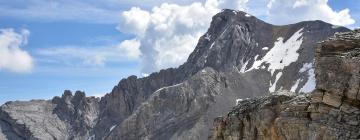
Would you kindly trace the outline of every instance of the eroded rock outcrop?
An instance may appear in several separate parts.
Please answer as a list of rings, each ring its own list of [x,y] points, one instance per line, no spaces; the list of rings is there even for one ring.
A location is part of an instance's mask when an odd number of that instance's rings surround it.
[[[94,126],[97,119],[99,107],[99,99],[94,97],[85,97],[84,93],[80,91],[77,91],[74,96],[70,91],[65,91],[62,97],[55,97],[51,100],[33,100],[28,102],[22,101],[8,102],[1,106],[0,113],[0,139],[3,140],[9,139],[10,140],[34,140],[38,139],[42,140],[57,139],[68,139],[81,140],[89,138],[89,132]]]
[[[351,32],[339,33],[325,41],[320,43],[316,49],[316,90],[309,94],[295,95],[287,91],[280,91],[267,96],[242,101],[231,111],[226,116],[215,119],[214,124],[213,133],[211,139],[219,140],[248,139],[263,139],[276,140],[281,139],[285,140],[289,139],[294,140],[306,140],[310,139],[317,140],[337,140],[360,139],[360,108],[359,91],[360,79],[359,75],[360,69],[360,30],[356,30]]]

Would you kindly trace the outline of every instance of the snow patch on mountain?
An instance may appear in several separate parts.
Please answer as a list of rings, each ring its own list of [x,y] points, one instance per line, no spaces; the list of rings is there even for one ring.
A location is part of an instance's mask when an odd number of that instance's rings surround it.
[[[213,42],[210,47],[209,49],[211,50],[213,47],[215,43],[216,42]]]
[[[313,68],[312,68],[308,70],[308,79],[306,83],[300,90],[300,92],[306,92],[304,93],[310,92],[314,90],[316,85],[314,70]]]
[[[302,65],[304,66],[299,70],[299,73],[301,73],[311,69],[313,67],[312,64],[313,63],[306,63]]]
[[[181,83],[177,84],[170,86],[163,87],[155,91],[154,93],[158,92],[162,90],[170,88],[179,86],[183,84],[184,83]],[[203,71],[203,73],[207,71],[203,70],[202,73]]]
[[[111,132],[116,126],[117,125],[114,125],[110,127],[109,131]]]
[[[284,42],[284,38],[280,36],[274,44],[274,47],[260,60],[255,61],[252,67],[246,71],[249,71],[253,69],[257,69],[264,63],[269,64],[268,70],[272,73],[270,74],[273,75],[274,71],[279,69],[281,70],[292,63],[297,61],[299,55],[297,51],[300,47],[303,41],[302,34],[303,28],[293,34],[288,40]]]
[[[211,35],[207,34],[206,33],[205,39],[209,41],[211,40]]]
[[[307,72],[307,80],[305,84],[300,90],[300,92],[310,92],[315,89],[315,76],[314,72],[313,63],[311,62],[309,63],[304,63],[302,68],[299,71],[299,73]]]
[[[267,47],[263,47],[262,50],[269,50],[269,48]]]
[[[295,92],[298,87],[299,83],[300,83],[300,79],[299,78],[293,86],[292,86],[290,90],[291,92]]]
[[[236,105],[239,105],[241,101],[242,103],[243,99],[239,98],[240,99],[236,99]]]
[[[276,74],[276,78],[274,83],[272,84],[271,85],[269,89],[270,92],[274,92],[276,88],[276,85],[279,79],[282,75],[282,72],[280,72]]]
[[[242,66],[240,70],[240,73],[244,73],[247,65],[249,61],[246,61]]]

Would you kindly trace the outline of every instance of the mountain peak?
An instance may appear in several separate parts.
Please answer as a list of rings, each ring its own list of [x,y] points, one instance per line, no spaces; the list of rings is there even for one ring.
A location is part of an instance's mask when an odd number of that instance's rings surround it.
[[[233,15],[237,17],[235,18],[251,18],[249,17],[254,18],[256,19],[257,18],[248,13],[244,11],[236,10],[228,9],[224,9],[216,15],[214,16],[229,15]]]

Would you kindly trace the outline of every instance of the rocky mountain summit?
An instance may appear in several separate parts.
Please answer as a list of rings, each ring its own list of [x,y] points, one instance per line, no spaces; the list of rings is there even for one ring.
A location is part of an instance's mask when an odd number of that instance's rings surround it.
[[[320,43],[316,49],[316,70],[316,89],[312,93],[299,95],[286,91],[279,91],[267,96],[242,101],[231,111],[224,117],[220,117],[215,120],[212,137],[211,138],[215,140],[254,139],[259,139],[280,140],[284,139],[309,140],[341,140],[360,139],[360,96],[359,92],[360,86],[360,79],[359,75],[360,69],[360,30],[356,30],[351,32],[339,33],[332,37]]]
[[[228,112],[234,105],[243,99],[263,96],[275,91],[286,90],[292,91],[297,94],[310,92],[315,89],[315,78],[313,64],[314,60],[316,43],[338,33],[349,31],[347,28],[335,26],[321,21],[307,21],[289,25],[278,26],[269,24],[255,17],[244,12],[226,9],[214,16],[208,31],[200,38],[198,44],[185,63],[177,68],[171,68],[160,71],[141,78],[134,76],[123,79],[114,87],[112,91],[100,99],[93,97],[86,97],[84,93],[79,91],[72,95],[70,91],[65,91],[62,97],[55,97],[51,100],[39,100],[6,102],[0,109],[0,139],[18,140],[27,139],[70,139],[81,140],[86,139],[90,140],[147,139],[185,139],[190,140],[207,139],[211,134],[210,129],[213,124],[213,119]]]

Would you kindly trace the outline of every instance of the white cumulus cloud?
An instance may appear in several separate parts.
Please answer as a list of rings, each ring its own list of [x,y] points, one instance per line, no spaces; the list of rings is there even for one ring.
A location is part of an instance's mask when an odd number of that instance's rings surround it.
[[[230,9],[241,10],[243,11],[247,9],[247,3],[250,1],[248,0],[219,0],[218,3],[218,7],[222,9]]]
[[[132,7],[131,10],[123,12],[121,18],[122,18],[121,22],[122,21],[118,26],[117,28],[123,32],[138,35],[143,35],[145,32],[147,28],[150,21],[150,13],[146,11],[142,10],[138,7]]]
[[[19,33],[17,33],[12,29],[0,29],[0,70],[5,70],[13,72],[18,72],[22,73],[25,72],[29,72],[33,67],[33,62],[32,58],[29,54],[29,53],[21,49],[20,47],[27,44],[27,40],[30,33],[28,30],[24,29]]]
[[[345,9],[338,11],[333,10],[328,4],[328,0],[270,0],[267,6],[268,8],[267,19],[270,23],[279,24],[286,24],[298,22],[308,20],[321,20],[337,25],[341,25],[345,26],[350,25],[355,23],[355,20],[351,17],[349,9]]]
[[[139,48],[140,46],[140,42],[137,40],[134,39],[130,40],[126,40],[122,42],[117,46],[116,47],[117,51],[118,49],[119,51],[124,53],[127,58],[132,59],[138,59],[140,57],[141,53]]]

